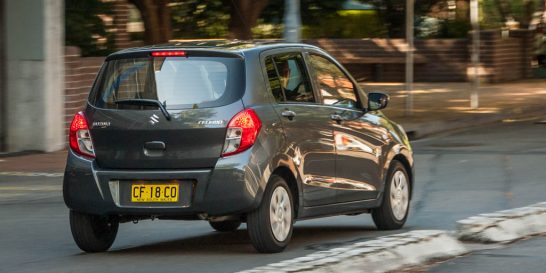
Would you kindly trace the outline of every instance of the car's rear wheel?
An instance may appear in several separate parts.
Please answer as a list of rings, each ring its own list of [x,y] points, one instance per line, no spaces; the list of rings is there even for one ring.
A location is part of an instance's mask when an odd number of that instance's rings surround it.
[[[102,252],[108,250],[114,242],[118,231],[119,221],[116,217],[108,216],[103,216],[87,214],[70,210],[70,225],[72,234],[75,241],[79,248],[87,252]]]
[[[402,164],[397,161],[393,161],[389,169],[386,182],[382,205],[372,211],[372,217],[377,228],[383,230],[393,230],[402,228],[408,218],[410,195],[411,190],[409,177],[406,170]]]
[[[293,197],[289,188],[286,182],[281,176],[273,175],[270,179],[260,206],[254,211],[247,215],[247,226],[251,241],[257,251],[263,253],[276,253],[284,250],[291,238],[293,229],[294,217]]]
[[[214,230],[221,232],[231,232],[237,230],[241,224],[241,221],[235,220],[226,220],[228,221],[210,222],[209,223]]]

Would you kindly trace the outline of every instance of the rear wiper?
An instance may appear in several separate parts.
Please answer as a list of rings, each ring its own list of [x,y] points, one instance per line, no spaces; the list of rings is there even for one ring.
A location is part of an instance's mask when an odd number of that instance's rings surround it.
[[[167,110],[166,107],[166,103],[162,103],[158,100],[150,99],[125,99],[121,100],[117,100],[113,103],[120,104],[135,105],[152,106],[158,106],[161,111],[167,120],[171,120],[171,116]]]

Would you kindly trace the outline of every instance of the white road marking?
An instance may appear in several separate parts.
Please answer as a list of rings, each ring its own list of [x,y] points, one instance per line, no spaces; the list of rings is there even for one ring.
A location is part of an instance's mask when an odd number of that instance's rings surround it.
[[[16,176],[35,177],[63,177],[64,175],[63,173],[47,172],[0,172],[0,176]]]

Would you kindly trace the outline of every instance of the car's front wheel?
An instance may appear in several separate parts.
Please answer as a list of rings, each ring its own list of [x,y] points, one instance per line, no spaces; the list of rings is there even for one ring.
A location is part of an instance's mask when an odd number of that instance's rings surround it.
[[[286,182],[281,176],[273,175],[270,179],[260,206],[254,211],[247,215],[247,227],[251,241],[258,252],[265,253],[274,253],[281,252],[287,245],[291,238],[293,229],[294,217],[293,197],[289,188]]]
[[[70,225],[72,234],[75,241],[79,248],[87,252],[102,252],[108,250],[114,242],[118,231],[119,221],[116,217],[108,216],[103,216],[87,214],[70,210]]]
[[[382,205],[372,211],[372,217],[376,226],[382,230],[393,230],[402,228],[405,223],[406,222],[409,210],[410,194],[411,190],[409,177],[406,170],[402,164],[397,161],[393,161],[389,169],[386,182]]]

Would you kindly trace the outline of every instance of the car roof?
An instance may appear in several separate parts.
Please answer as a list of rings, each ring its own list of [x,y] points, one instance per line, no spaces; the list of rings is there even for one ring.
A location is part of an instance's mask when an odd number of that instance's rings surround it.
[[[261,52],[266,50],[290,47],[302,47],[319,49],[318,47],[303,43],[287,43],[276,40],[237,40],[215,39],[210,40],[181,40],[179,41],[175,40],[165,44],[160,44],[126,49],[113,53],[108,56],[109,58],[114,57],[117,55],[160,50],[174,50],[178,49],[183,50],[194,50],[219,51],[229,53],[238,53],[243,55],[248,52]]]

